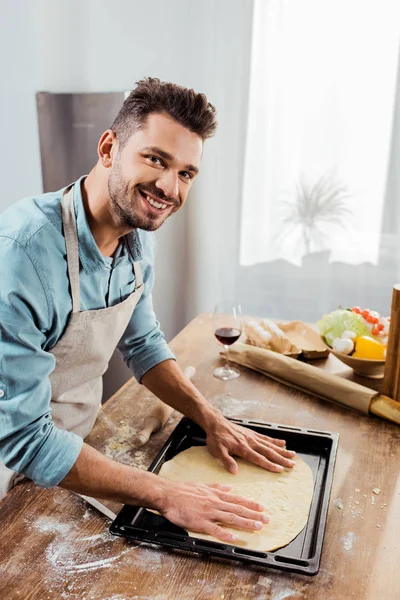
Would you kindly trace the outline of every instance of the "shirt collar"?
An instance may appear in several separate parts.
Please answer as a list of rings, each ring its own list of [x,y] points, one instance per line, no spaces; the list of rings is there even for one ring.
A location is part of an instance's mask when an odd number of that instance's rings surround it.
[[[83,203],[81,186],[86,176],[85,174],[74,183],[74,201],[79,249],[79,257],[85,273],[91,273],[101,269],[109,269],[113,261],[112,258],[103,256],[98,248],[89,226],[86,215]],[[120,254],[117,255],[116,262],[121,262],[127,256],[132,263],[141,260],[143,257],[142,247],[138,231],[135,229],[124,236],[125,243]]]

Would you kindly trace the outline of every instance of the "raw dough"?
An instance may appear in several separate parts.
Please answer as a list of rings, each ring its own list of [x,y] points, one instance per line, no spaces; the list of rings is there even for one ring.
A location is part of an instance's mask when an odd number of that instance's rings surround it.
[[[187,482],[228,484],[232,486],[232,492],[253,499],[266,507],[266,513],[270,518],[270,523],[263,526],[260,531],[248,532],[227,527],[228,531],[239,535],[239,539],[234,545],[262,551],[270,551],[286,545],[300,533],[306,524],[313,494],[313,478],[311,468],[299,457],[295,457],[296,465],[291,469],[285,469],[280,473],[272,473],[239,458],[234,459],[238,462],[239,471],[236,475],[230,474],[221,463],[210,454],[205,446],[196,446],[182,452],[169,461],[165,462],[160,471],[159,475],[173,481]],[[189,535],[204,539],[220,541],[209,535],[189,532]]]

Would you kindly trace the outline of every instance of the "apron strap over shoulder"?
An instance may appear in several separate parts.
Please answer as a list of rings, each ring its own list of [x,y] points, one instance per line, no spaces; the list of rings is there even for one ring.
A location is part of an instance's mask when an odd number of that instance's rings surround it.
[[[139,262],[135,262],[133,263],[135,278],[136,283],[135,285],[135,289],[136,289],[140,288],[143,284],[143,277],[141,268]]]
[[[74,186],[73,184],[64,191],[62,202],[62,213],[64,234],[66,245],[68,274],[71,287],[72,305],[73,313],[80,312],[80,293],[79,270],[79,260],[78,241],[76,223],[74,204]]]

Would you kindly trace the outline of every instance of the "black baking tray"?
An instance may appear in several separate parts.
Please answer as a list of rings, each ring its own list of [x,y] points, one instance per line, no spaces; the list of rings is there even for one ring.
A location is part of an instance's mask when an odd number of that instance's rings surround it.
[[[309,575],[316,575],[319,569],[322,547],[339,437],[337,433],[307,429],[260,421],[232,418],[231,421],[262,434],[286,440],[288,448],[295,451],[311,468],[314,481],[314,491],[307,525],[294,540],[284,547],[270,552],[255,551],[221,542],[215,542],[189,536],[187,532],[161,516],[148,511],[142,507],[124,505],[109,529],[112,534],[135,540],[222,558]],[[205,432],[197,425],[188,419],[183,417],[147,471],[158,473],[164,462],[192,446],[205,445],[206,441]]]

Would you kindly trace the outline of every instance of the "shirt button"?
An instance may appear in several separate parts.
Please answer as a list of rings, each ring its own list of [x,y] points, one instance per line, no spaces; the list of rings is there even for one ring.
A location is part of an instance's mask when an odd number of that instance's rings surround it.
[[[0,389],[0,398],[4,397],[5,393],[4,390]]]

